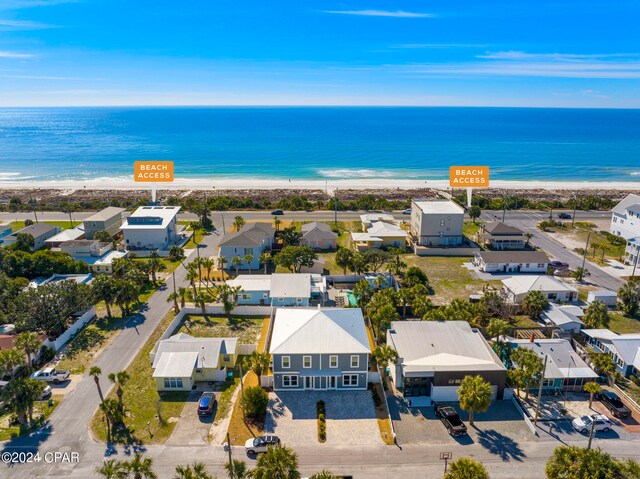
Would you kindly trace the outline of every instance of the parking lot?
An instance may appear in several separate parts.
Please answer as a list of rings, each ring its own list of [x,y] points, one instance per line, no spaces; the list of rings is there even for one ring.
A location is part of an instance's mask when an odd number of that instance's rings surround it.
[[[441,421],[435,414],[434,407],[426,407],[408,408],[403,399],[393,395],[390,399],[390,410],[397,436],[397,441],[400,446],[407,444],[472,444],[476,443],[481,445],[504,460],[520,460],[523,454],[518,444],[523,441],[532,441],[535,437],[525,423],[511,401],[495,401],[486,413],[476,413],[473,428],[468,424],[468,414],[460,409],[458,403],[450,403],[458,412],[468,428],[468,436],[464,436],[455,438],[450,436]]]
[[[269,393],[269,405],[265,425],[265,434],[275,434],[286,444],[318,444],[317,433],[316,403],[320,400],[325,401],[327,430],[326,445],[383,445],[378,426],[374,406],[370,391],[313,391],[295,392]]]
[[[215,393],[216,397],[216,406],[214,407],[213,414],[206,416],[200,416],[197,414],[198,402],[205,388],[200,388],[191,391],[184,406],[180,417],[171,436],[166,444],[169,445],[197,445],[208,444],[208,440],[209,432],[215,416],[217,405],[217,401],[219,398],[219,393]],[[205,390],[211,390],[210,388]]]

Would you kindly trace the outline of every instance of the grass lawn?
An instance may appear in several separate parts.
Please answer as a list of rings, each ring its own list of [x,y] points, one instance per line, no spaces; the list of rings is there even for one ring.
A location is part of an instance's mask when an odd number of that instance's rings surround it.
[[[628,333],[640,333],[640,320],[632,318],[628,316],[624,315],[620,312],[610,312],[609,314],[610,320],[609,329],[619,334]]]
[[[237,400],[234,405],[232,415],[230,420],[228,433],[232,444],[235,445],[244,445],[247,439],[259,436],[263,434],[263,430],[259,427],[255,425],[247,423],[243,420],[243,416],[241,402],[241,395],[239,395]],[[244,387],[245,389],[259,385],[258,377],[250,370],[246,375],[244,383]]]
[[[502,285],[499,280],[484,281],[475,277],[473,273],[464,267],[463,263],[472,261],[470,257],[420,257],[412,254],[403,256],[403,260],[410,266],[418,266],[426,273],[435,294],[432,298],[433,304],[440,305],[445,304],[454,299],[468,299],[469,295],[481,292],[484,285],[489,285],[499,289]]]
[[[214,421],[215,424],[219,423],[222,420],[228,415],[231,405],[232,405],[231,400],[234,392],[240,383],[240,380],[235,373],[232,381],[227,379],[224,383],[223,389],[219,396],[218,405],[216,409],[216,413]]]
[[[174,261],[170,261],[169,259],[165,258],[160,258],[161,261],[165,268],[161,271],[157,271],[157,276],[164,274],[170,273],[178,268],[182,263],[182,262],[178,260]],[[135,256],[134,261],[143,263],[148,261],[148,258],[136,257]]]
[[[376,417],[381,437],[385,444],[389,445],[393,445],[394,441],[389,416],[387,410],[386,403],[384,399],[384,394],[381,383],[373,384],[372,396],[376,413]]]
[[[471,221],[467,221],[464,223],[463,230],[463,235],[465,236],[473,241],[475,241],[475,237],[479,230],[480,224],[481,223],[475,223]]]
[[[335,251],[330,253],[321,253],[317,256],[324,258],[324,268],[329,271],[329,274],[339,275],[343,275],[343,270],[341,267],[337,266],[335,260],[336,255]],[[349,270],[346,271],[349,273]]]
[[[526,315],[517,315],[514,317],[515,321],[513,326],[517,328],[536,328],[541,327],[541,324],[536,322]]]
[[[594,228],[592,223],[580,222],[576,222],[573,228],[569,223],[561,227],[555,227],[549,228],[546,230],[556,233],[567,235],[568,238],[579,243],[583,249],[589,235],[589,248],[587,258],[601,265],[602,249],[598,245],[603,245],[605,252],[604,257],[609,259],[620,260],[624,255],[625,245],[613,245],[602,232]],[[597,245],[595,251],[594,255],[594,245]]]
[[[148,444],[162,444],[169,438],[175,426],[175,422],[180,415],[189,392],[158,393],[156,389],[149,354],[153,347],[175,316],[173,309],[164,318],[127,369],[130,379],[124,388],[123,400],[128,413],[125,423],[131,432],[131,439],[141,441]],[[103,420],[103,414],[98,411],[94,416],[90,425],[93,434],[102,441],[106,441],[106,432]],[[116,399],[115,387],[107,397]],[[152,436],[151,438],[146,430],[148,421]],[[160,412],[161,422],[156,416]],[[103,385],[105,385],[106,378],[102,378]]]
[[[59,226],[62,230],[69,229],[72,227],[70,221],[44,221],[42,222],[50,225]],[[8,224],[8,226],[11,226],[14,232],[25,227],[24,221],[15,221]],[[75,219],[74,219],[73,224],[74,228],[83,222]]]
[[[34,419],[35,423],[33,427],[29,428],[18,426],[9,426],[9,420],[13,413],[8,412],[0,416],[0,441],[4,441],[28,434],[41,425],[51,414],[59,404],[62,397],[60,396],[53,396],[50,400],[38,401],[34,403]],[[53,405],[49,405],[49,401],[51,401]]]
[[[258,342],[263,327],[264,317],[246,316],[233,316],[229,319],[225,316],[215,316],[211,315],[206,318],[198,315],[187,315],[177,329],[175,334],[182,332],[197,337],[237,337],[241,344],[254,344]]]

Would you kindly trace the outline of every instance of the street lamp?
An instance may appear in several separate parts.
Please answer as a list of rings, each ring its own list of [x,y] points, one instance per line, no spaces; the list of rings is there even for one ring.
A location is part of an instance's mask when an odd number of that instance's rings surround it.
[[[577,207],[577,197],[576,193],[573,193],[574,199],[574,206],[572,218],[572,222],[571,224],[572,228],[574,227],[576,211]]]

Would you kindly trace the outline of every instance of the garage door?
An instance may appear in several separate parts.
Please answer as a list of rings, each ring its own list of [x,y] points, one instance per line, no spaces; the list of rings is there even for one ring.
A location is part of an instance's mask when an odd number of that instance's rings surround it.
[[[453,402],[458,401],[458,390],[459,386],[434,386],[432,390],[432,401],[437,402]],[[497,396],[497,386],[492,386],[492,391],[493,391],[491,400],[494,401]]]

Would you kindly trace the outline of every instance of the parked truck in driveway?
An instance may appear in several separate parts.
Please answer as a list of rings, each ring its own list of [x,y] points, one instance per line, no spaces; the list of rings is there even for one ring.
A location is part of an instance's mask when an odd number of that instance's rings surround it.
[[[460,418],[456,410],[452,406],[444,405],[436,405],[435,408],[436,415],[440,418],[442,422],[451,436],[459,436],[467,434],[467,428]]]
[[[68,370],[58,370],[54,368],[44,368],[46,369],[39,370],[35,372],[31,375],[31,378],[48,382],[51,382],[55,384],[61,383],[69,379],[70,373]]]

